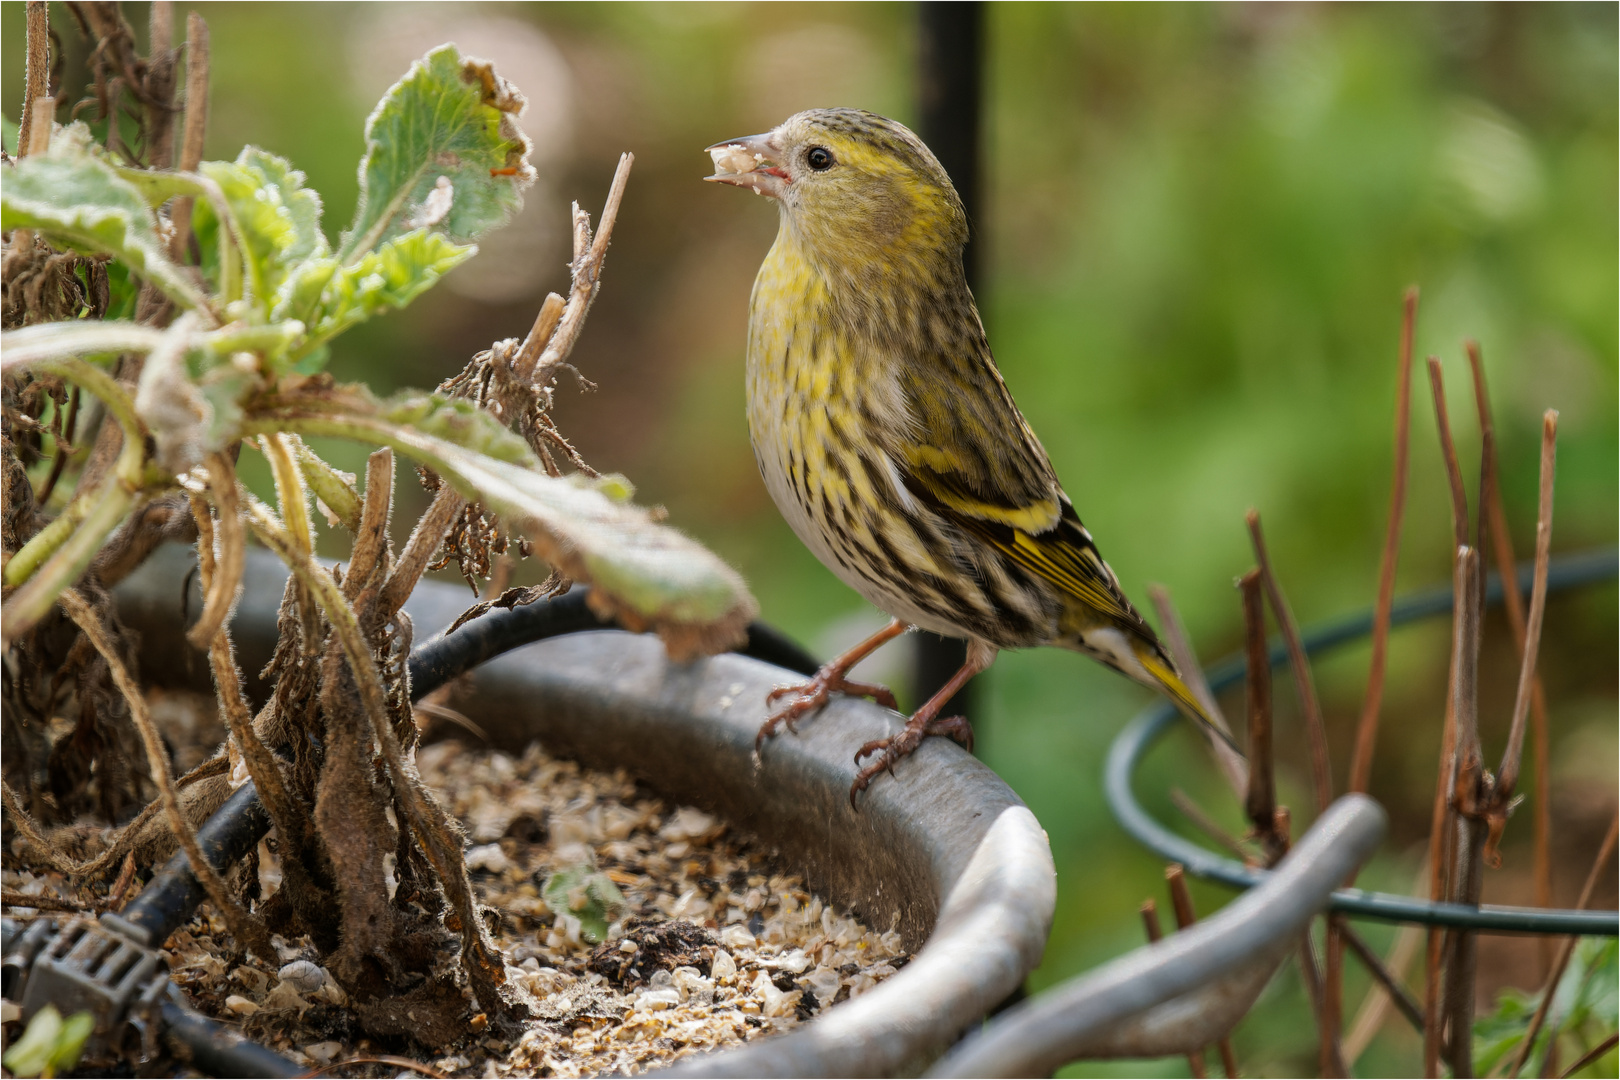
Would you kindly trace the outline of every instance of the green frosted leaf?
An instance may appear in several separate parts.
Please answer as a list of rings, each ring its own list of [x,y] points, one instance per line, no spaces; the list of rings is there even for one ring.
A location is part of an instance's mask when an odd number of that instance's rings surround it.
[[[542,898],[555,916],[572,916],[580,922],[581,936],[593,943],[599,943],[607,939],[609,926],[628,910],[628,904],[620,891],[608,876],[587,863],[553,873],[546,881],[542,889]]]
[[[0,229],[33,228],[57,245],[88,254],[110,254],[190,310],[207,306],[204,298],[167,256],[158,234],[155,217],[143,192],[120,176],[116,168],[102,158],[90,142],[88,129],[79,122],[56,133],[46,154],[28,156],[4,168],[4,182],[0,186]]]
[[[289,291],[285,296],[288,317],[297,318],[313,327],[312,344],[324,341],[382,311],[402,308],[435,284],[442,275],[476,253],[477,247],[457,245],[442,235],[423,228],[388,240],[377,250],[366,254],[352,264],[339,267],[331,260],[315,259],[289,281]],[[328,273],[315,313],[303,318],[293,308],[312,291],[314,282]],[[282,311],[282,303],[278,301],[277,312]]]
[[[248,289],[260,310],[267,312],[278,302],[278,294],[289,277],[306,261],[329,255],[329,245],[320,230],[321,203],[318,194],[304,186],[304,174],[277,156],[251,146],[245,148],[234,162],[204,161],[197,170],[220,187],[244,254]],[[195,203],[193,226],[203,250],[209,250],[219,227],[214,206],[204,198]]]
[[[360,167],[361,198],[354,221],[344,236],[339,255],[345,263],[393,238],[420,228],[429,228],[462,244],[505,222],[522,205],[521,189],[533,181],[533,171],[525,159],[530,145],[514,120],[525,100],[485,62],[462,58],[454,45],[443,45],[424,56],[385,94],[367,121],[365,154]]]

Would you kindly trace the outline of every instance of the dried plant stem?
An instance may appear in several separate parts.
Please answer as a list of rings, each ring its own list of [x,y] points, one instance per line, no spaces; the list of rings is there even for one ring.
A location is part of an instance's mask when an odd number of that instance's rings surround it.
[[[365,492],[348,571],[343,583],[343,594],[352,604],[380,568],[383,573],[387,573],[388,524],[391,516],[394,472],[393,451],[385,447],[368,456]]]
[[[1188,818],[1199,830],[1240,859],[1250,858],[1250,852],[1245,849],[1239,840],[1226,831],[1220,824],[1188,795],[1178,787],[1173,787],[1169,793],[1172,804]]]
[[[1245,810],[1253,829],[1266,851],[1269,862],[1274,863],[1285,849],[1275,833],[1276,807],[1273,762],[1272,701],[1269,656],[1266,644],[1262,590],[1259,570],[1252,570],[1239,579],[1245,627],[1245,641],[1248,664],[1246,687],[1248,738],[1249,782],[1245,799]]]
[[[1541,1028],[1545,1024],[1555,993],[1569,962],[1578,939],[1566,936],[1559,946],[1554,963],[1543,984],[1537,1009],[1531,1020],[1521,1045],[1507,1074],[1511,1078],[1518,1077],[1530,1054]],[[1581,911],[1587,908],[1603,871],[1615,849],[1620,829],[1620,813],[1612,819],[1576,905]],[[1554,1031],[1549,1039],[1549,1053],[1557,1035]]]
[[[245,910],[229,892],[219,875],[203,855],[194,830],[180,803],[179,790],[171,776],[164,747],[141,694],[89,603],[76,590],[67,589],[59,596],[59,603],[107,664],[113,682],[125,699],[145,749],[151,774],[171,829],[185,852],[193,872],[225,919],[234,937],[270,963],[280,963],[262,922]]]
[[[275,757],[258,737],[243,690],[229,631],[222,624],[207,647],[220,709],[259,795],[279,833],[298,851],[305,850],[310,830],[309,820],[288,790]],[[198,526],[199,573],[205,594],[212,593],[218,573],[213,556],[215,526],[207,502],[193,495],[192,512]],[[242,525],[233,487],[216,486],[212,491],[216,498],[228,490],[228,501],[220,499],[221,521],[228,513],[240,533]]]
[[[433,501],[414,529],[380,593],[379,606],[386,617],[402,608],[435,553],[443,542],[446,532],[468,502],[447,483],[442,483]]]
[[[476,915],[470,882],[461,854],[461,847],[441,809],[428,797],[404,756],[390,719],[381,674],[354,611],[329,573],[318,566],[311,556],[301,552],[267,507],[243,492],[250,526],[311,591],[331,626],[353,675],[361,703],[387,767],[396,798],[435,872],[461,925],[462,949],[466,969],[480,1003],[488,1011],[503,1007],[497,989],[504,981],[504,967]]]
[[[1198,920],[1186,882],[1184,868],[1179,864],[1173,863],[1166,867],[1165,876],[1171,897],[1178,928],[1184,931]],[[1222,1060],[1227,1077],[1238,1077],[1236,1061],[1228,1037],[1221,1037],[1216,1044]]]
[[[205,20],[195,12],[189,12],[187,22],[185,112],[179,167],[181,172],[194,172],[202,160],[208,120],[208,109],[210,52],[209,33]],[[174,228],[170,251],[176,262],[184,259],[190,242],[193,199],[189,196],[175,199],[171,209],[171,218]]]
[[[566,301],[558,294],[553,292],[547,294],[530,331],[512,362],[512,369],[515,380],[522,385],[531,385],[535,366],[545,346],[549,343],[561,320],[566,308]],[[582,253],[576,249],[576,260]]]
[[[1529,712],[1533,687],[1537,684],[1536,667],[1545,610],[1552,524],[1558,413],[1550,409],[1544,413],[1540,465],[1540,484],[1534,577],[1530,607],[1524,641],[1520,675],[1507,745],[1499,772],[1498,790],[1502,799],[1511,797],[1519,776],[1526,721]]]
[[[146,828],[155,817],[163,811],[161,800],[153,800],[122,828],[110,846],[95,858],[83,861],[75,860],[62,853],[50,840],[23,807],[19,799],[9,786],[0,782],[0,796],[8,813],[8,822],[32,844],[37,848],[52,868],[66,875],[77,877],[93,877],[101,875],[122,859],[127,859]],[[224,755],[217,755],[195,767],[176,781],[177,788],[184,789],[197,781],[226,773],[229,767]]]
[[[1427,360],[1427,367],[1448,484],[1452,501],[1452,515],[1455,547],[1460,549],[1469,545],[1469,518],[1465,487],[1450,424],[1445,398],[1442,366],[1438,358],[1430,355]]]
[[[21,110],[18,144],[18,157],[38,151],[33,135],[39,124],[36,114],[35,104],[47,96],[49,69],[49,23],[48,6],[45,0],[30,0],[26,5],[26,59],[24,104]],[[45,119],[45,130],[48,138],[50,118]],[[54,116],[55,102],[51,101],[51,109]]]
[[[1392,1002],[1380,986],[1374,985],[1368,991],[1345,1039],[1345,1056],[1348,1064],[1353,1065],[1369,1045],[1386,1018]],[[1395,979],[1403,983],[1406,973],[1425,937],[1423,927],[1407,924],[1399,929],[1385,966]],[[1415,892],[1421,888],[1428,876],[1428,869],[1426,865],[1419,869],[1411,891]],[[1422,1032],[1423,1020],[1420,1005],[1417,1025]]]
[[[236,497],[236,479],[234,465],[224,453],[213,453],[204,458],[211,498],[218,510],[218,530],[210,527],[204,533],[202,516],[198,518],[199,530],[198,550],[205,592],[204,609],[198,621],[188,633],[188,641],[200,648],[210,648],[225,622],[235,601],[245,567],[245,534]]]
[[[1535,750],[1535,799],[1532,805],[1533,827],[1532,873],[1536,906],[1552,906],[1550,740],[1547,704],[1540,674],[1533,675],[1530,702],[1531,737]],[[1490,545],[1503,586],[1504,604],[1516,646],[1522,657],[1527,641],[1526,613],[1518,582],[1517,563],[1500,488],[1495,454],[1484,463],[1481,499],[1488,517]],[[1465,342],[1469,357],[1482,436],[1494,446],[1494,428],[1481,353],[1477,341]],[[1544,937],[1540,939],[1543,973],[1550,967],[1554,955],[1551,940]]]
[[[568,358],[583,328],[586,317],[599,289],[601,269],[634,158],[633,154],[623,153],[619,162],[593,239],[587,214],[575,204],[573,208],[575,228],[575,254],[571,267],[572,281],[569,299],[554,332],[536,362],[530,382],[535,385],[545,385]]]
[[[1380,564],[1379,587],[1371,639],[1372,650],[1367,689],[1359,721],[1348,782],[1348,791],[1366,793],[1369,784],[1379,722],[1387,660],[1387,648],[1406,495],[1410,439],[1411,373],[1418,293],[1413,286],[1405,293],[1399,350],[1395,420],[1394,460],[1389,519]]]
[[[305,558],[313,556],[314,538],[309,512],[307,490],[288,441],[292,436],[278,432],[260,435],[260,444],[271,467],[281,517],[290,538]],[[298,586],[298,611],[304,656],[312,658],[321,650],[322,629],[314,596],[300,580]]]
[[[1620,1033],[1613,1033],[1593,1048],[1583,1055],[1574,1063],[1560,1074],[1561,1078],[1571,1077],[1578,1073],[1598,1060],[1620,1043]]]
[[[1338,934],[1362,962],[1377,984],[1397,1009],[1420,1033],[1423,1029],[1423,1017],[1422,1008],[1396,975],[1367,943],[1342,918],[1330,917],[1330,922],[1334,924]]]
[[[1231,729],[1216,701],[1188,637],[1185,626],[1174,606],[1167,589],[1160,585],[1150,585],[1148,594],[1158,616],[1167,648],[1186,685],[1214,724],[1230,737]],[[1234,793],[1241,799],[1248,786],[1248,765],[1242,757],[1222,740],[1210,737],[1208,743]]]
[[[1275,620],[1287,646],[1292,673],[1299,696],[1312,757],[1313,791],[1319,813],[1326,810],[1333,797],[1333,786],[1325,726],[1311,668],[1300,638],[1298,625],[1270,563],[1258,511],[1250,509],[1246,517],[1262,583]]]
[[[51,895],[33,895],[10,889],[2,889],[0,893],[0,903],[9,908],[21,907],[44,911],[68,911],[77,912],[106,910],[106,904],[95,901],[83,901]]]
[[[1155,902],[1150,898],[1143,902],[1139,910],[1143,921],[1147,939],[1151,944],[1162,940],[1163,934]],[[1208,1076],[1202,1052],[1194,1051],[1187,1055],[1190,1071],[1196,1079]]]

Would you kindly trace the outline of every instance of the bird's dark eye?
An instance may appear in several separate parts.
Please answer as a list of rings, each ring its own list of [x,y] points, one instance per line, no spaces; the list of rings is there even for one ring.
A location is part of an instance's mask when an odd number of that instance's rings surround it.
[[[830,168],[834,163],[833,155],[827,148],[817,146],[810,149],[806,155],[806,162],[814,171],[824,171]]]

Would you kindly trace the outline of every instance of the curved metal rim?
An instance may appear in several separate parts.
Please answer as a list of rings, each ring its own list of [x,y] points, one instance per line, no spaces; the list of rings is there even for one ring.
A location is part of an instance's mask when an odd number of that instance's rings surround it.
[[[1110,747],[1104,779],[1107,799],[1116,818],[1128,833],[1157,854],[1182,864],[1189,873],[1239,889],[1251,889],[1269,876],[1269,871],[1251,868],[1180,837],[1150,815],[1137,800],[1132,785],[1133,773],[1152,745],[1170,729],[1180,715],[1167,700],[1145,710],[1129,723]],[[1620,912],[1445,903],[1359,889],[1339,889],[1331,896],[1330,911],[1378,920],[1500,932],[1620,936]],[[1549,594],[1615,578],[1620,570],[1620,551],[1607,548],[1554,559],[1548,569]],[[1373,613],[1365,612],[1325,625],[1302,636],[1306,653],[1315,655],[1370,633]],[[1452,589],[1442,585],[1398,599],[1391,611],[1392,628],[1452,610]],[[1235,655],[1213,666],[1208,673],[1211,689],[1217,692],[1241,681],[1245,675],[1245,658]],[[1278,637],[1269,643],[1269,662],[1275,668],[1287,663],[1287,649]],[[1491,574],[1487,587],[1487,604],[1500,604],[1503,594],[1500,577]],[[1519,568],[1520,590],[1528,591],[1532,569],[1527,563]]]

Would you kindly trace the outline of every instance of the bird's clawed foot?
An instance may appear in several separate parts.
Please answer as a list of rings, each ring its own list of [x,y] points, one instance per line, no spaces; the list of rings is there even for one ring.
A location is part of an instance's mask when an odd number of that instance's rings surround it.
[[[790,732],[795,730],[794,723],[804,715],[825,705],[832,691],[854,696],[871,698],[879,704],[891,709],[899,708],[894,695],[887,687],[848,680],[844,672],[832,664],[822,668],[808,683],[776,688],[767,695],[767,704],[773,704],[780,698],[792,696],[791,700],[763,723],[756,737],[756,754],[761,753],[765,740],[785,725]]]
[[[948,736],[972,753],[974,743],[972,727],[966,717],[958,716],[936,719],[914,716],[900,733],[892,737],[869,741],[856,752],[854,760],[858,765],[864,757],[881,752],[876,762],[860,770],[850,790],[851,806],[855,808],[857,794],[867,788],[872,780],[879,774],[886,771],[893,775],[893,767],[898,761],[914,752],[926,736]]]

